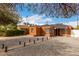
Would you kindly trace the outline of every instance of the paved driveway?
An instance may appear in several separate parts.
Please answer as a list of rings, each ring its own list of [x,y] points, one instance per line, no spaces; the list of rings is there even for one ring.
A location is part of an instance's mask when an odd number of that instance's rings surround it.
[[[37,44],[36,42],[35,45],[33,41],[29,44],[27,46],[28,41],[29,40],[25,38],[29,38],[27,37],[18,37],[21,39],[15,39],[2,41],[1,39],[0,44],[5,42],[5,45],[9,46],[10,49],[12,46],[12,49],[7,52],[7,53],[3,51],[5,50],[1,50],[0,52],[0,55],[5,55],[12,56],[10,55],[17,56],[29,56],[27,55],[32,56],[60,56],[58,55],[65,56],[70,56],[77,55],[75,56],[79,55],[79,38],[64,37],[53,37],[48,40],[47,41],[47,37],[39,37],[39,40],[36,40]],[[21,40],[24,42],[24,41],[27,42],[25,47],[23,47],[23,43],[22,42],[22,46],[18,44],[18,40],[22,41]],[[30,37],[31,40],[35,40],[37,37]],[[42,42],[41,38],[42,40],[42,38],[46,39]],[[16,44],[16,48],[14,48],[15,46]]]

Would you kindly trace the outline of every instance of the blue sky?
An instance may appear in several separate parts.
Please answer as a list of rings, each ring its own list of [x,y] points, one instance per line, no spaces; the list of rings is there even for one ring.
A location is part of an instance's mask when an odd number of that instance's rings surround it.
[[[77,25],[77,21],[76,23],[77,19],[77,16],[73,16],[70,18],[59,18],[53,17],[55,18],[49,18],[44,15],[33,14],[32,12],[27,10],[27,8],[23,8],[23,9],[22,11],[19,7],[18,10],[21,16],[23,21],[23,22],[22,22],[19,24],[24,24],[22,23],[24,22],[33,23],[31,24],[36,24],[40,25],[45,24],[48,22],[48,24],[53,24],[62,23],[68,25],[70,25],[74,27]]]

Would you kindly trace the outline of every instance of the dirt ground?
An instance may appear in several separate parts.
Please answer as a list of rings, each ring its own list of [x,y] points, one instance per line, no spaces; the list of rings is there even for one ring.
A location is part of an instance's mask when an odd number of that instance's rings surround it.
[[[17,37],[13,38],[11,40],[11,38],[8,40],[4,39],[6,40],[0,40],[0,55],[3,56],[79,56],[79,38],[69,37],[53,37],[47,40],[47,37],[29,37],[29,38],[27,37],[20,37],[16,38]],[[1,49],[1,47],[4,42],[5,46],[8,46],[8,52],[4,52],[4,49]],[[23,42],[26,42],[26,46],[24,48],[23,46]],[[20,46],[18,43],[20,40],[22,42]],[[29,43],[28,43],[30,38],[30,40],[32,41]],[[42,39],[42,38],[44,38],[43,42]],[[35,43],[34,45],[34,41],[35,39]],[[36,39],[39,38],[38,40]]]

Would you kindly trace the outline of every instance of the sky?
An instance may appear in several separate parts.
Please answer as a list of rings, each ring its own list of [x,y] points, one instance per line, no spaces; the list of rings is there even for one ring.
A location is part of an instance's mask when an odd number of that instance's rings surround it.
[[[20,25],[23,25],[24,22],[28,23],[27,22],[31,24],[35,24],[39,25],[48,24],[46,23],[51,24],[55,24],[62,23],[68,25],[72,25],[70,26],[76,27],[77,25],[77,16],[73,16],[69,18],[58,18],[54,17],[50,18],[46,17],[43,13],[43,15],[34,14],[30,11],[27,10],[27,8],[23,8],[22,11],[19,7],[18,10],[20,14],[21,18],[22,16],[22,22],[18,24]],[[79,23],[79,22],[78,21],[78,23]]]

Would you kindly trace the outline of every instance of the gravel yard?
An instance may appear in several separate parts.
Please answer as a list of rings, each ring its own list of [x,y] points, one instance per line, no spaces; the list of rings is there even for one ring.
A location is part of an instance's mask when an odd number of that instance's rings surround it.
[[[53,37],[48,40],[47,41],[47,37],[30,37],[22,36],[20,37],[12,37],[8,39],[9,38],[3,38],[5,39],[0,38],[0,55],[3,56],[79,56],[79,38],[65,37]],[[4,43],[7,47],[8,45],[8,52],[4,52],[4,49],[1,49],[1,45]],[[24,42],[26,42],[26,46],[24,48],[23,43]],[[19,40],[20,41],[22,42],[20,46],[19,44]],[[29,38],[31,40],[29,44]],[[44,39],[42,42],[42,38],[44,38]],[[34,41],[35,39],[35,43],[34,45]],[[36,39],[39,38],[38,40]]]

